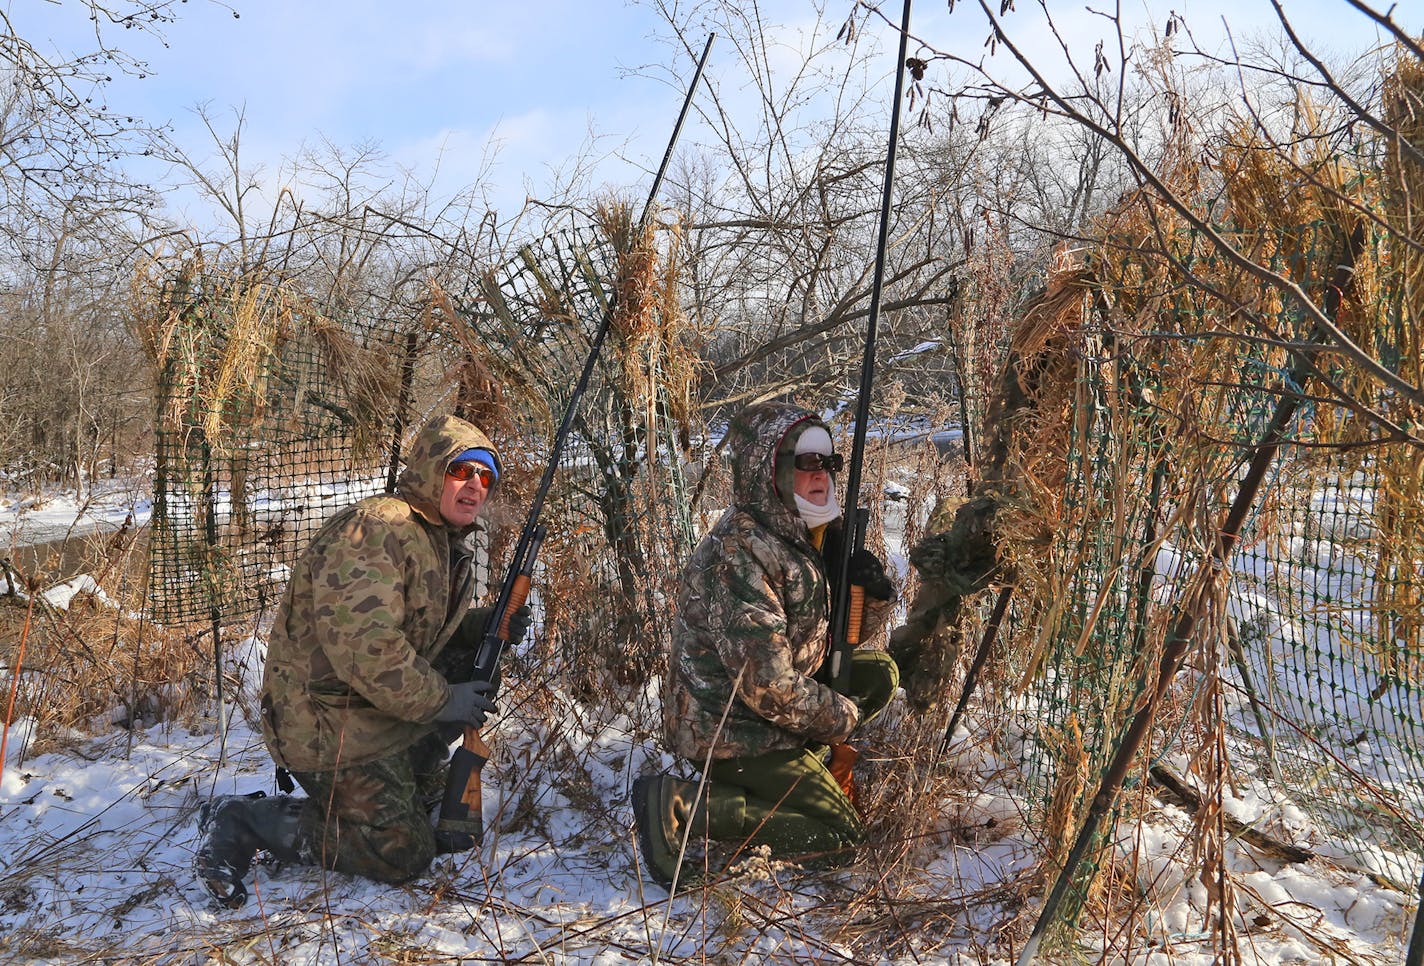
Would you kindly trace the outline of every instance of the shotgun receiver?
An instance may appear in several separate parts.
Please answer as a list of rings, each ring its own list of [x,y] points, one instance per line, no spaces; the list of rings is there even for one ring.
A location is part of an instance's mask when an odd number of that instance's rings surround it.
[[[491,681],[498,685],[499,661],[508,640],[510,614],[523,604],[529,592],[532,570],[546,530],[538,521],[581,399],[587,387],[617,307],[616,287],[608,300],[578,380],[570,396],[564,416],[554,436],[540,482],[531,501],[529,512],[476,658],[473,680]],[[477,729],[466,729],[464,740],[453,756],[436,829],[437,848],[443,852],[463,851],[483,842],[481,770],[491,754]],[[664,176],[716,35],[709,35],[638,223],[639,228],[647,226]]]

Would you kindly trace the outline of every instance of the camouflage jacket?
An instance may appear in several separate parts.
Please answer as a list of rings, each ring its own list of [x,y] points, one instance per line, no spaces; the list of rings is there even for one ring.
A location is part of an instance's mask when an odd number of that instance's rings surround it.
[[[269,638],[261,702],[263,735],[276,763],[295,771],[320,771],[372,761],[407,748],[433,729],[432,719],[449,697],[449,683],[431,664],[444,649],[469,609],[472,589],[471,552],[465,541],[474,527],[458,532],[444,523],[439,511],[446,464],[458,453],[473,447],[494,448],[482,432],[465,421],[446,415],[427,425],[414,440],[395,495],[369,497],[336,513],[321,528],[295,566]]]
[[[735,502],[698,545],[685,570],[673,635],[664,723],[674,751],[688,760],[740,757],[799,747],[811,741],[831,743],[847,739],[859,720],[855,703],[814,679],[828,652],[830,599],[826,568],[806,525],[778,494],[792,491],[789,466],[776,480],[776,453],[798,423],[820,421],[800,408],[779,402],[749,407],[730,427]],[[867,600],[866,629],[878,629],[889,615],[890,603]]]

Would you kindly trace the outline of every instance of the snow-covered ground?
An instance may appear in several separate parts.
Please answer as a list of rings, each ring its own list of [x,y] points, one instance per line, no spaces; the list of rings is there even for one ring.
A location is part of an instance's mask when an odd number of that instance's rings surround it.
[[[270,760],[245,714],[259,681],[263,642],[257,635],[227,655],[244,690],[229,708],[222,754],[214,718],[189,731],[167,723],[131,733],[119,728],[78,741],[67,752],[20,758],[21,739],[34,722],[14,721],[0,788],[0,962],[245,963],[320,964],[498,962],[618,964],[633,962],[994,964],[1011,962],[1048,884],[1026,880],[1046,848],[1022,812],[1011,768],[984,737],[990,728],[970,715],[942,768],[907,782],[908,761],[885,761],[934,725],[915,721],[898,700],[862,748],[871,772],[937,791],[922,805],[923,825],[916,840],[886,841],[853,870],[812,874],[752,858],[735,877],[673,899],[639,875],[626,796],[634,775],[672,764],[641,726],[650,716],[589,707],[570,698],[555,682],[508,681],[499,720],[486,732],[497,753],[486,773],[486,843],[476,852],[439,858],[429,873],[400,888],[306,868],[259,867],[247,906],[234,912],[215,908],[191,874],[198,804],[213,794],[275,790]],[[1283,864],[1232,842],[1225,859],[1237,882],[1239,947],[1245,963],[1399,963],[1413,913],[1413,900],[1358,872],[1324,861]],[[1190,819],[1179,809],[1161,805],[1145,822],[1116,830],[1117,868],[1132,869],[1149,894],[1148,909],[1119,937],[1084,929],[1076,961],[1199,966],[1217,961],[1204,920],[1206,887],[1185,873],[1191,853]],[[1227,810],[1249,823],[1268,813],[1320,851],[1329,839],[1291,804],[1245,783]],[[63,533],[62,499],[28,509],[12,501],[0,513],[16,531]],[[1021,901],[1028,901],[1025,925],[1000,932]],[[78,585],[70,583],[49,598],[64,607]],[[651,691],[633,704],[655,709]]]

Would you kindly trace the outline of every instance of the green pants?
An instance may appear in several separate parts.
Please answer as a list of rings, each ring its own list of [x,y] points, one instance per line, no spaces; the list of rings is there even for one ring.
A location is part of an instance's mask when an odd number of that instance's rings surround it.
[[[448,746],[434,733],[402,752],[364,764],[319,772],[291,772],[309,796],[301,816],[303,841],[310,842],[314,860],[329,869],[363,876],[385,882],[403,882],[425,872],[437,851],[429,810],[443,791],[447,769]]]
[[[810,744],[801,748],[713,761],[708,774],[704,828],[694,820],[693,835],[706,834],[710,839],[769,846],[775,857],[805,857],[829,866],[851,861],[854,848],[865,841],[865,831],[861,818],[822,760],[825,746]],[[860,706],[862,726],[886,708],[898,685],[898,671],[892,658],[884,652],[867,650],[853,652],[848,693]]]

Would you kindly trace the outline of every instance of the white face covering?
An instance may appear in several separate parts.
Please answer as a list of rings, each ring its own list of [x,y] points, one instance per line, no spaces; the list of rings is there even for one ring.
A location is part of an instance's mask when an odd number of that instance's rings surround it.
[[[836,497],[834,486],[834,478],[831,478],[831,485],[825,505],[819,506],[793,493],[796,508],[803,521],[812,528],[828,523],[841,515],[841,510]],[[822,426],[812,425],[807,427],[798,438],[794,450],[796,455],[812,453],[828,456],[833,453],[833,441],[828,431]]]
[[[826,505],[819,506],[798,495],[794,495],[795,503],[798,512],[803,521],[812,528],[831,522],[841,515],[841,509],[833,488],[828,494]]]

